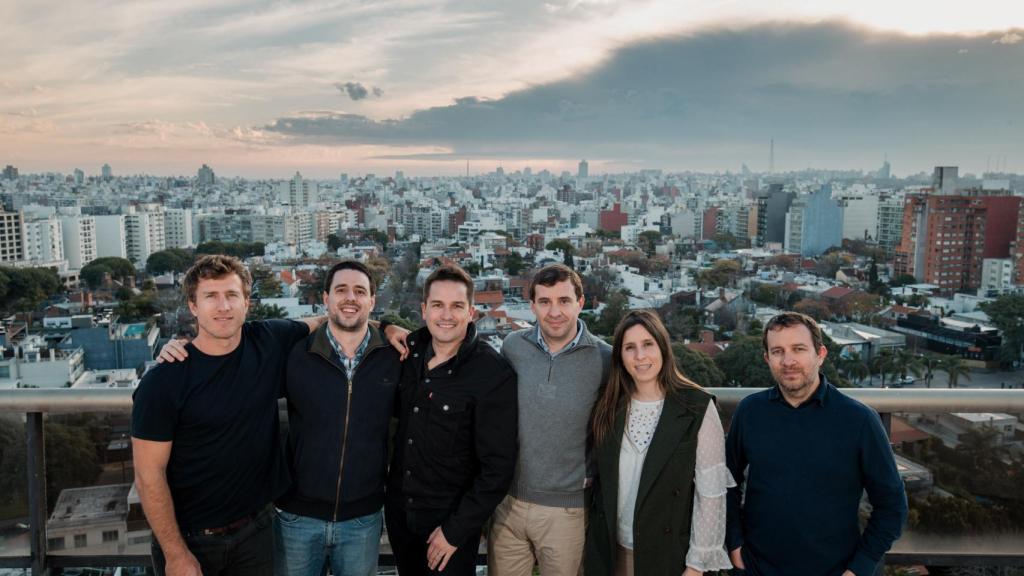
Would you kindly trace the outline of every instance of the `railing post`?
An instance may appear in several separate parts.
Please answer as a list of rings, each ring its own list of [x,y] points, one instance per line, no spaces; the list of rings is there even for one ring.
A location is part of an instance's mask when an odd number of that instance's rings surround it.
[[[891,443],[892,433],[892,413],[890,412],[880,413],[882,424],[887,436]]]
[[[31,570],[33,576],[48,576],[48,570],[46,558],[47,551],[46,528],[47,513],[45,463],[45,443],[43,427],[43,414],[39,412],[29,412],[26,416],[27,463],[29,507]]]

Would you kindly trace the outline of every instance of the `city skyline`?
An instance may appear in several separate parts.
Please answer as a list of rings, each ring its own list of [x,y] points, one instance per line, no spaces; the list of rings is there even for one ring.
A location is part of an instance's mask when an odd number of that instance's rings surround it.
[[[1024,10],[982,0],[967,8],[951,2],[914,6],[867,3],[833,8],[795,0],[768,9],[742,2],[695,3],[586,1],[517,3],[397,2],[340,5],[329,3],[225,3],[113,4],[6,6],[3,13],[13,32],[0,41],[14,74],[0,83],[0,163],[17,165],[24,173],[84,169],[92,175],[106,162],[118,173],[191,174],[204,162],[226,176],[286,178],[297,169],[309,178],[401,170],[411,176],[465,174],[467,160],[478,174],[497,167],[574,172],[580,157],[589,160],[591,175],[654,168],[676,171],[769,170],[769,141],[775,140],[775,171],[821,168],[874,170],[887,156],[896,174],[907,175],[950,163],[977,174],[986,170],[1023,171],[1021,131],[1024,41]]]

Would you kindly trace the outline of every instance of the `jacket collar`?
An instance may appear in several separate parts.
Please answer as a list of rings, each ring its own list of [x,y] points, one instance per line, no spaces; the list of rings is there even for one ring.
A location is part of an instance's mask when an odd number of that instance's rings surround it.
[[[470,321],[467,329],[467,333],[453,359],[455,368],[460,367],[472,354],[479,342],[475,322]],[[422,355],[428,351],[431,345],[432,339],[428,328],[424,326],[409,334],[407,340],[410,349]]]
[[[319,355],[331,361],[336,356],[327,335],[327,331],[329,328],[329,320],[325,320],[311,335],[307,340],[307,352]],[[371,324],[368,327],[370,340],[364,353],[364,358],[377,348],[391,345],[386,341],[380,329]]]

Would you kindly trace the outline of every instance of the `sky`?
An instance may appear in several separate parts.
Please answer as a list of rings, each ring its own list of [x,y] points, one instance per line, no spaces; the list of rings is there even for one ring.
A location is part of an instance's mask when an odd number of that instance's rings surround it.
[[[6,73],[0,76],[0,165],[13,164],[23,172],[84,170],[95,175],[108,162],[116,174],[192,174],[205,162],[222,176],[285,178],[297,170],[314,179],[363,174],[443,175],[520,169],[572,170],[585,157],[593,174],[652,168],[676,171],[768,170],[770,141],[774,141],[776,171],[808,168],[875,169],[887,158],[898,176],[951,164],[974,174],[990,169],[1024,171],[1024,3],[1001,0],[874,1],[594,0],[507,1],[493,0],[254,1],[250,0],[77,0],[73,2],[0,0],[0,48]]]

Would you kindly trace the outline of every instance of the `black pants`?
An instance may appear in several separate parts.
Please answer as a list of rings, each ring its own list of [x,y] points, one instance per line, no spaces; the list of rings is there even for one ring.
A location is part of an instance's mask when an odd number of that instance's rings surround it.
[[[183,535],[189,551],[194,555],[201,566],[203,576],[273,576],[273,555],[274,541],[272,527],[272,517],[268,508],[260,513],[251,522],[234,532],[221,535],[207,535],[188,533]],[[153,567],[157,576],[164,576],[166,560],[162,550],[154,537],[152,544]]]
[[[458,547],[443,571],[430,570],[427,565],[427,539],[433,531],[447,515],[447,511],[437,513],[413,511],[408,513],[404,508],[388,503],[385,508],[385,517],[388,537],[400,576],[431,576],[435,575],[474,576],[480,540],[478,536],[463,543],[449,543]]]

